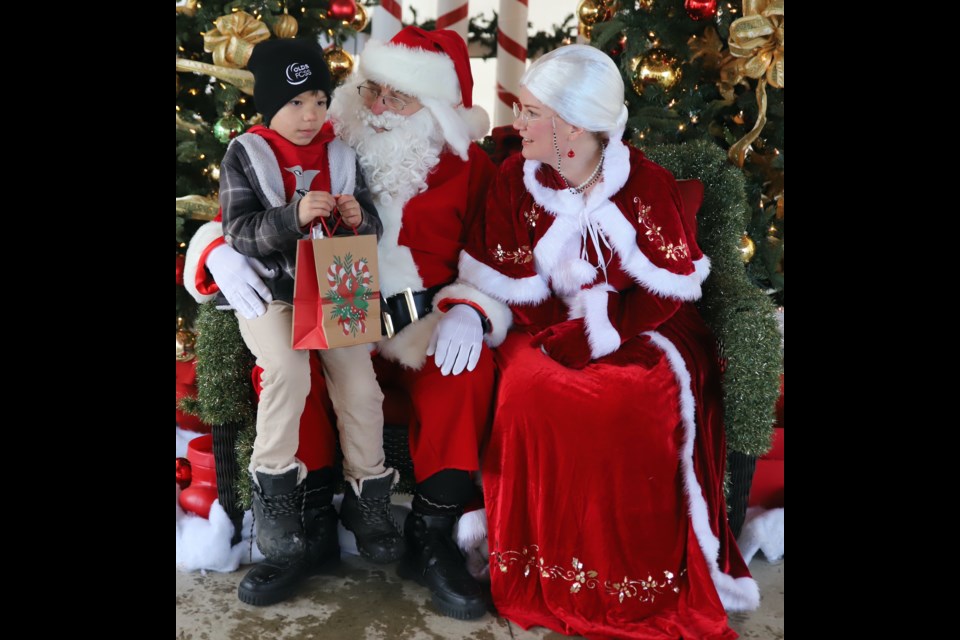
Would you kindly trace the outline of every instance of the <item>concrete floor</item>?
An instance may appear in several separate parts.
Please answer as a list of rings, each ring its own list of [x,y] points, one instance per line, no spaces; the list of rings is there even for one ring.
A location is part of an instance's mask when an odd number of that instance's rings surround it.
[[[177,573],[176,600],[177,638],[203,640],[290,640],[313,639],[357,640],[399,640],[450,639],[499,640],[559,639],[567,637],[537,626],[528,631],[492,613],[474,621],[459,621],[436,614],[430,608],[428,590],[396,576],[395,565],[374,565],[357,556],[344,554],[340,569],[335,574],[312,577],[297,598],[271,607],[254,607],[239,602],[236,593],[238,584],[248,565],[228,574],[211,572]],[[745,639],[783,640],[784,635],[784,562],[770,563],[758,553],[749,566],[760,587],[762,604],[756,612],[730,614],[730,625]]]

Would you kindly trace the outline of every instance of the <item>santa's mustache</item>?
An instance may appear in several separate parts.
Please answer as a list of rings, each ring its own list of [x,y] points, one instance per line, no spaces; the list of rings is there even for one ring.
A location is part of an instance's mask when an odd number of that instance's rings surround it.
[[[389,131],[395,128],[402,126],[405,121],[404,116],[388,111],[383,112],[380,114],[375,114],[368,108],[364,106],[359,109],[359,115],[362,122],[371,127]]]

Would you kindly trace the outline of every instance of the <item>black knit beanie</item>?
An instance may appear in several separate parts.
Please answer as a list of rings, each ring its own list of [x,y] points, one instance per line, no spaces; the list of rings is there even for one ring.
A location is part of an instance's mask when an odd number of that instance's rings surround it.
[[[254,48],[247,66],[254,76],[254,100],[257,108],[268,125],[276,113],[294,97],[306,91],[323,90],[328,98],[332,97],[331,77],[321,47],[306,40],[280,39],[271,39],[257,44]]]

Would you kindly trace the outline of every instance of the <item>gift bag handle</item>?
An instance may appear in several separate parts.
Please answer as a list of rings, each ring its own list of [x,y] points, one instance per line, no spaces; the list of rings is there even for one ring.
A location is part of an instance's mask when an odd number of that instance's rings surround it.
[[[338,229],[343,220],[342,215],[341,216],[339,210],[336,206],[331,213],[331,217],[335,214],[337,214],[337,219],[332,229],[329,228],[324,217],[315,218],[311,223],[310,232],[310,237],[313,238],[324,237],[315,233],[314,229],[316,225],[316,220],[319,220],[323,230],[326,234],[326,237],[333,237],[333,233]],[[357,228],[353,228],[354,235],[359,235]],[[318,229],[316,233],[320,233]]]

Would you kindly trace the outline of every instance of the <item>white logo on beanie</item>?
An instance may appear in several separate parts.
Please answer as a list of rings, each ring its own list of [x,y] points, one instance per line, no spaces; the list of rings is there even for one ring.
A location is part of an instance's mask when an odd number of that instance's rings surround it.
[[[308,63],[291,63],[286,69],[286,78],[288,83],[292,85],[299,85],[305,82],[313,74]]]

